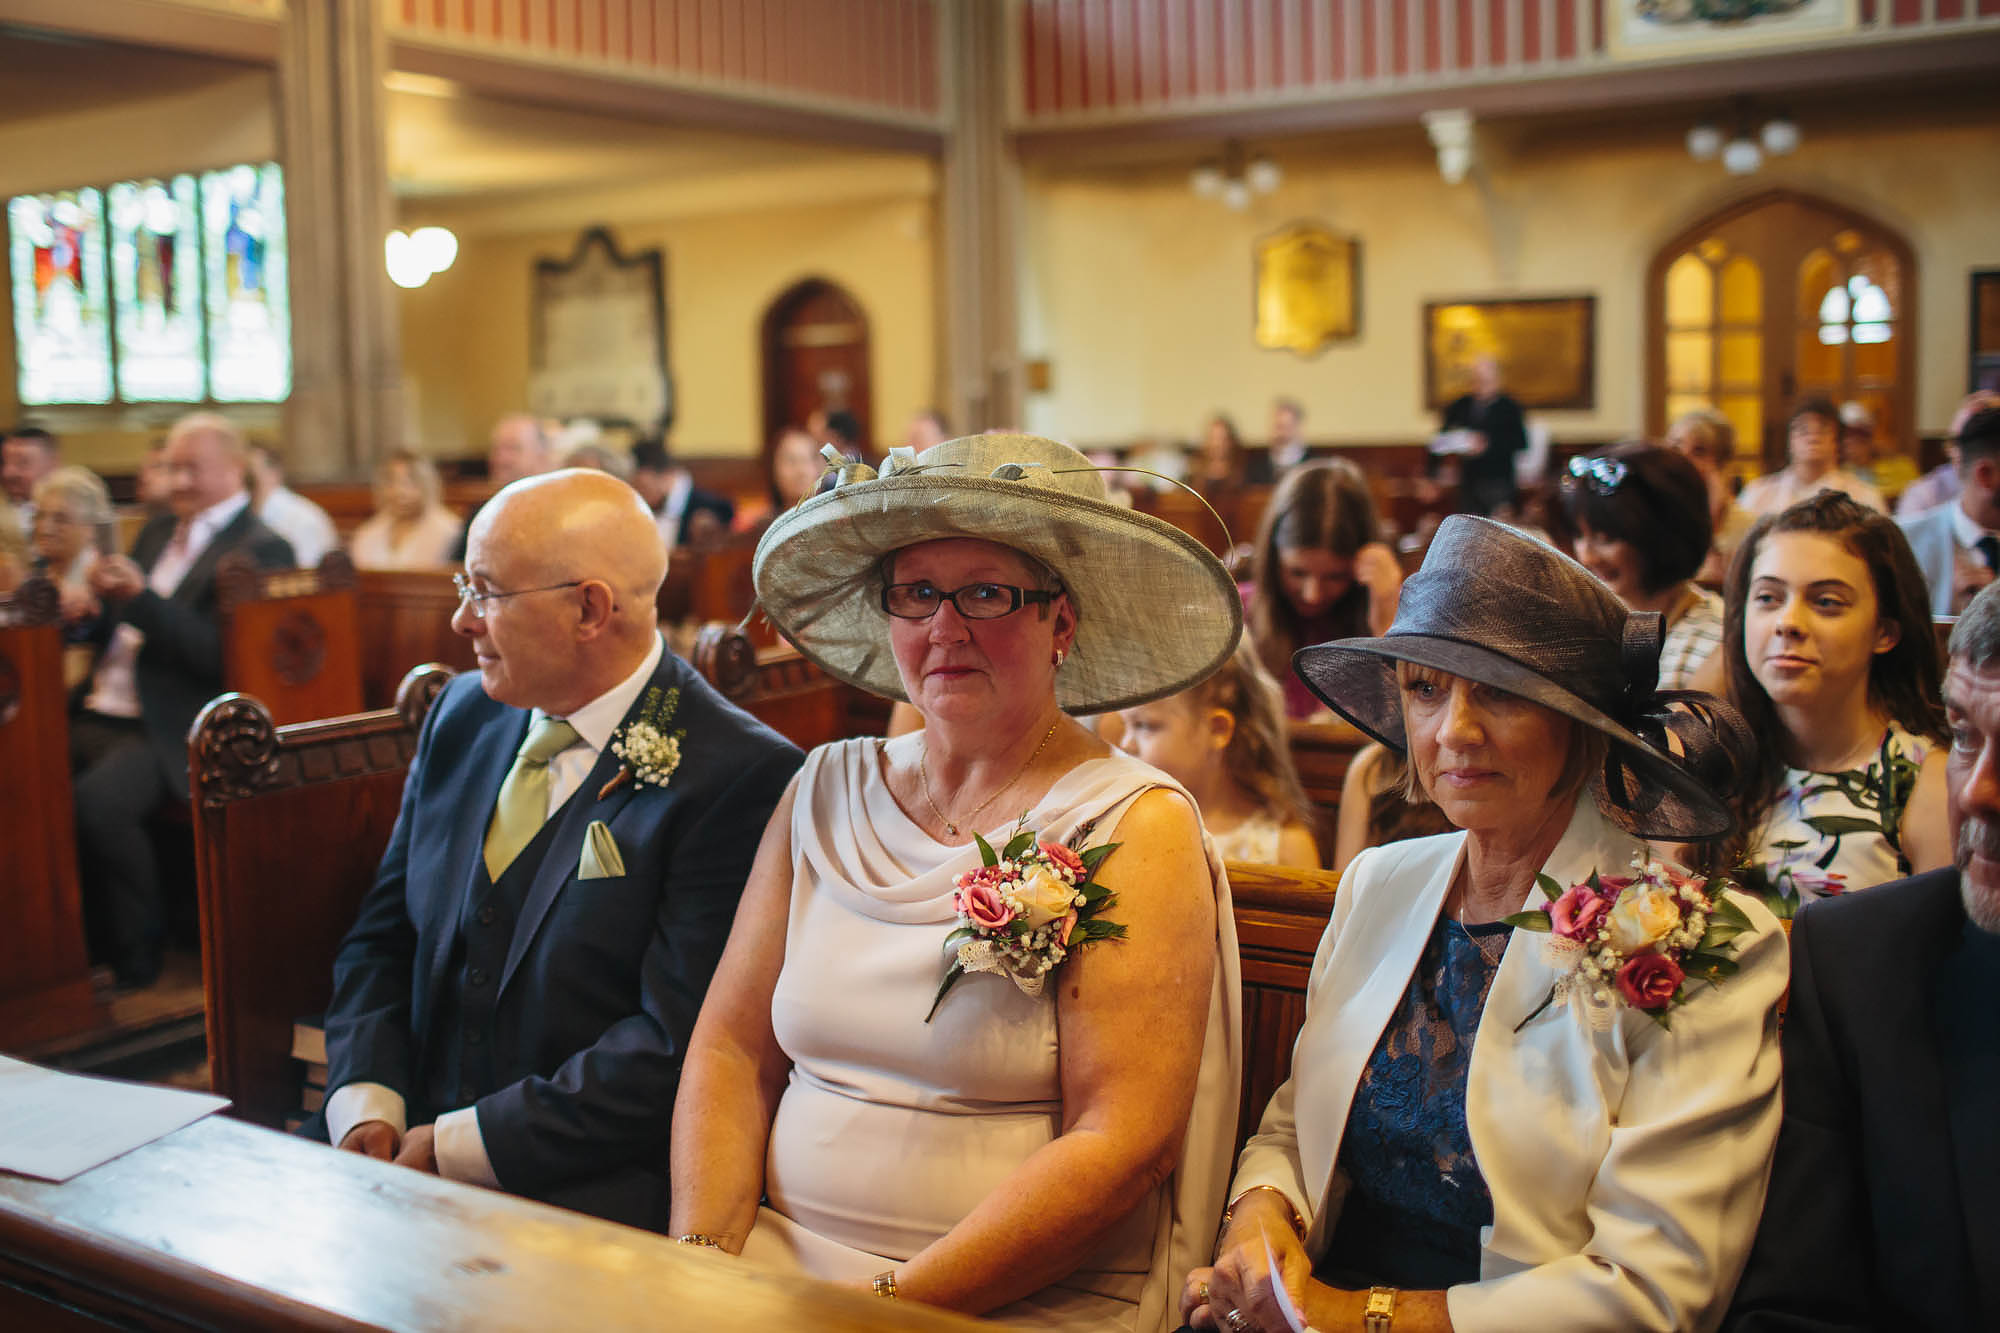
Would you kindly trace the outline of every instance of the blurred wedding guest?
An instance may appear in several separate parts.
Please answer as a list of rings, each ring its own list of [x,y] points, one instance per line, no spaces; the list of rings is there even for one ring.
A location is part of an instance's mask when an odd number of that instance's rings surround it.
[[[1618,445],[1594,457],[1572,458],[1559,488],[1561,507],[1573,535],[1576,560],[1601,579],[1631,612],[1659,612],[1664,618],[1665,634],[1657,688],[1722,692],[1725,681],[1717,652],[1723,636],[1723,599],[1691,581],[1708,556],[1712,542],[1706,489],[1697,469],[1674,449],[1637,442]]]
[[[1884,440],[1874,412],[1866,403],[1849,401],[1840,405],[1840,449],[1843,466],[1876,487],[1887,496],[1897,496],[1917,478],[1915,461],[1891,440]]]
[[[630,481],[646,503],[669,551],[682,546],[702,544],[728,531],[736,516],[734,503],[726,497],[697,487],[689,470],[671,457],[663,434],[644,436],[631,446],[632,473]]]
[[[863,439],[862,427],[855,414],[845,408],[827,413],[822,442],[834,444],[846,457],[865,461],[869,455],[869,442]]]
[[[35,494],[36,519],[31,533],[33,566],[59,585],[65,644],[63,666],[66,687],[73,688],[86,676],[93,660],[91,620],[101,608],[88,583],[100,552],[115,551],[116,533],[112,506],[106,484],[87,468],[70,466],[58,468],[40,481]]]
[[[1788,421],[1788,463],[1785,468],[1753,480],[1744,487],[1737,503],[1753,515],[1776,513],[1827,488],[1843,493],[1867,507],[1886,514],[1887,506],[1878,490],[1869,482],[1839,467],[1839,413],[1830,399],[1812,396],[1799,402]]]
[[[33,493],[37,484],[60,464],[60,446],[56,436],[42,428],[22,425],[15,427],[0,436],[0,501],[15,508],[23,532],[30,529],[34,515]]]
[[[938,408],[928,408],[918,413],[912,418],[906,431],[904,444],[919,453],[942,442],[950,436],[950,429],[947,419]]]
[[[771,820],[689,1048],[672,1127],[673,1233],[682,1241],[858,1288],[1044,1329],[1156,1331],[1170,1326],[1180,1274],[1206,1249],[1220,1207],[1240,1085],[1240,984],[1228,886],[1187,793],[1162,772],[1111,748],[1071,718],[1177,692],[1225,659],[1240,630],[1233,587],[1219,561],[1163,521],[1107,504],[1099,477],[1073,449],[1038,437],[989,434],[943,443],[906,471],[893,455],[879,478],[848,483],[780,515],[759,544],[755,590],[773,622],[809,661],[862,689],[915,701],[926,726],[894,741],[862,736],[815,749]],[[1009,850],[1018,875],[984,863],[984,846]],[[953,967],[966,925],[975,932],[962,974]]]
[[[1706,489],[1713,536],[1711,552],[1696,578],[1708,586],[1719,586],[1726,573],[1729,559],[1756,518],[1738,506],[1728,470],[1735,453],[1735,430],[1726,416],[1710,408],[1683,414],[1668,427],[1664,443],[1684,456],[1700,472]]]
[[[1989,408],[2000,408],[2000,394],[1989,390],[1979,390],[1966,397],[1955,411],[1944,442],[1946,461],[1911,483],[1897,500],[1896,514],[1899,519],[1911,518],[1948,503],[1957,497],[1960,482],[1958,468],[1957,439],[1965,424],[1977,413]]]
[[[1724,649],[1729,695],[1762,742],[1741,823],[1749,840],[1747,862],[1766,880],[1771,903],[1784,916],[1813,899],[1866,888],[1950,863],[1943,786],[1948,731],[1940,693],[1941,667],[1924,580],[1900,528],[1890,518],[1837,493],[1822,493],[1759,521],[1734,559],[1726,591]]]
[[[172,487],[172,513],[151,518],[133,542],[131,555],[106,555],[94,562],[89,587],[104,609],[98,626],[103,648],[70,728],[80,880],[94,951],[111,964],[121,985],[145,985],[158,976],[167,934],[150,817],[169,799],[188,799],[188,731],[199,709],[224,689],[221,628],[217,608],[216,566],[223,556],[240,552],[264,569],[295,565],[292,548],[254,514],[245,485],[246,440],[232,422],[216,413],[197,413],[180,419],[169,434],[165,457]]]
[[[738,532],[760,531],[776,518],[819,489],[827,474],[827,465],[819,452],[820,446],[809,429],[793,426],[782,429],[774,442],[766,464],[767,502],[738,510],[733,528]]]
[[[1369,849],[1348,865],[1312,970],[1290,1071],[1240,1155],[1214,1264],[1188,1274],[1181,1309],[1197,1329],[1592,1332],[1712,1330],[1720,1321],[1755,1234],[1780,1113],[1776,1010],[1786,982],[1784,936],[1772,915],[1747,894],[1714,892],[1731,937],[1714,942],[1728,975],[1700,983],[1698,881],[1656,860],[1643,839],[1715,845],[1734,831],[1729,798],[1756,741],[1722,701],[1696,694],[1663,700],[1649,684],[1660,643],[1656,619],[1630,614],[1595,578],[1549,546],[1482,517],[1446,518],[1385,635],[1306,648],[1298,668],[1334,709],[1410,761],[1415,782],[1462,832]],[[1537,876],[1552,878],[1562,896],[1545,900]],[[1596,873],[1635,877],[1606,888]],[[1581,963],[1616,970],[1596,981]]]
[[[1520,404],[1504,391],[1499,364],[1493,357],[1481,357],[1472,366],[1472,390],[1446,405],[1441,424],[1443,432],[1467,431],[1472,445],[1460,460],[1459,507],[1468,512],[1491,515],[1504,507],[1511,513],[1518,504],[1515,458],[1528,448],[1526,425]]]
[[[1292,654],[1306,645],[1385,630],[1394,617],[1403,574],[1394,552],[1381,541],[1373,500],[1364,477],[1354,465],[1340,458],[1302,464],[1285,475],[1266,507],[1253,552],[1251,581],[1244,589],[1247,628],[1263,665],[1283,687],[1288,718],[1331,717],[1292,669]]]
[[[1273,479],[1272,464],[1268,455],[1253,455],[1247,451],[1232,420],[1226,415],[1218,413],[1210,417],[1193,460],[1188,482],[1204,493],[1219,490],[1231,490],[1245,486],[1270,485]]]
[[[1175,695],[1121,710],[1122,748],[1174,778],[1195,798],[1203,822],[1223,860],[1318,868],[1321,862],[1312,826],[1314,817],[1290,754],[1280,689],[1259,661],[1247,635],[1223,665],[1203,681]]]
[[[1850,899],[1813,904],[1792,925],[1790,997],[1782,1033],[1784,1111],[1761,1230],[1731,1307],[1730,1333],[1826,1333],[1895,1328],[1961,1330],[2000,1328],[2000,1229],[1991,1202],[2000,1191],[2000,1153],[1995,1152],[1994,1111],[2000,1104],[2000,927],[2000,592],[1990,588],[1976,598],[1952,632],[1944,694],[1954,738],[1946,773],[1948,824],[1957,864]]]
[[[1931,611],[1938,616],[1956,616],[2000,570],[2000,406],[1975,413],[1956,434],[1955,450],[1961,485],[1956,500],[1919,515],[1898,520],[1929,586]]]
[[[171,511],[172,484],[166,461],[167,437],[161,436],[152,440],[141,464],[136,483],[136,499],[150,517]]]
[[[1448,832],[1453,828],[1437,805],[1410,781],[1407,758],[1377,742],[1371,742],[1355,753],[1344,776],[1338,807],[1334,856],[1328,867],[1339,874],[1366,848]]]
[[[0,594],[11,593],[31,575],[33,564],[30,545],[11,507],[0,504]]]
[[[562,451],[558,460],[558,467],[565,469],[587,469],[602,472],[630,484],[634,467],[632,459],[600,440],[592,438],[572,444]]]
[[[263,444],[250,444],[247,456],[248,483],[254,511],[264,524],[290,543],[300,568],[316,567],[326,553],[340,545],[336,527],[322,507],[286,487],[283,463],[275,452]]]
[[[394,569],[429,569],[449,566],[461,526],[459,517],[441,503],[441,487],[436,468],[429,460],[407,449],[393,452],[376,466],[373,484],[375,512],[354,531],[348,548],[357,568]]]
[[[502,417],[494,426],[489,438],[488,461],[489,480],[496,491],[524,477],[548,472],[556,466],[556,445],[546,424],[530,414],[518,413]],[[480,509],[476,508],[467,518],[450,556],[451,564],[464,561],[468,534]]]
[[[1304,408],[1295,398],[1279,396],[1272,404],[1265,464],[1277,475],[1303,464],[1309,454],[1309,446],[1303,435]]]

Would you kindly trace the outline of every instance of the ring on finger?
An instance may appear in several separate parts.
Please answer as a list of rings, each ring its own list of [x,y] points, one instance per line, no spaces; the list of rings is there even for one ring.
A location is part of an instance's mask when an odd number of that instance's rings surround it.
[[[1242,1333],[1251,1326],[1249,1321],[1239,1309],[1232,1308],[1224,1314],[1224,1321],[1234,1333]]]
[[[1210,1292],[1210,1284],[1205,1281],[1198,1285],[1196,1296],[1196,1305],[1207,1305]]]

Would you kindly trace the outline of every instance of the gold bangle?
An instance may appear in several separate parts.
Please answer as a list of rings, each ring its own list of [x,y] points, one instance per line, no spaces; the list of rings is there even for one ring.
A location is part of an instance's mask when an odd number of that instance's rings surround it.
[[[874,1295],[889,1299],[898,1299],[899,1293],[894,1270],[890,1269],[872,1278],[872,1291]]]
[[[1260,1190],[1269,1191],[1278,1197],[1286,1209],[1290,1226],[1296,1236],[1303,1239],[1308,1229],[1305,1221],[1289,1198],[1274,1185],[1257,1185],[1245,1189],[1229,1202],[1222,1217],[1222,1230],[1226,1233],[1233,1220],[1235,1211],[1245,1198]]]
[[[678,1244],[707,1248],[722,1248],[721,1243],[715,1238],[705,1233],[691,1232],[677,1236],[676,1240]]]

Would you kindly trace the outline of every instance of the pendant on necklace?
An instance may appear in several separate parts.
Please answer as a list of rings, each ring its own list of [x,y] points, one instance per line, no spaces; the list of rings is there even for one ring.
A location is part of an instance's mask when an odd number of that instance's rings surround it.
[[[953,837],[958,836],[959,831],[957,825],[948,821],[946,823],[948,835]]]

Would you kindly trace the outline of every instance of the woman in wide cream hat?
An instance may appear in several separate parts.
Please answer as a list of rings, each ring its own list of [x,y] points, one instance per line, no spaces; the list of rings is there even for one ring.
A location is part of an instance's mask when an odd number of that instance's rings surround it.
[[[1171,1328],[1179,1276],[1210,1241],[1227,1173],[1238,1081],[1238,973],[1227,885],[1186,792],[1068,718],[1168,695],[1200,679],[1231,653],[1240,632],[1240,606],[1225,570],[1200,544],[1167,524],[1110,505],[1096,471],[1073,449],[1037,437],[987,434],[842,472],[837,485],[778,517],[760,543],[754,569],[760,605],[801,653],[838,678],[916,705],[925,729],[891,741],[862,737],[817,749],[773,817],[692,1040],[674,1117],[674,1229],[684,1240],[873,1290],[1039,1327]]]

